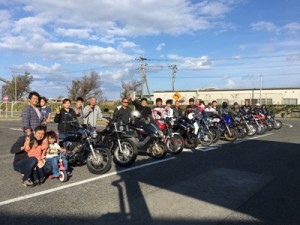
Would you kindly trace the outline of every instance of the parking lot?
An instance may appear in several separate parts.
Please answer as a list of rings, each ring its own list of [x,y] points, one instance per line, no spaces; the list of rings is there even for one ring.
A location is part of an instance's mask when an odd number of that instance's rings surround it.
[[[1,169],[0,224],[141,224],[279,224],[300,224],[300,194],[299,190],[300,182],[299,178],[300,168],[300,120],[294,119],[283,119],[283,127],[279,130],[273,130],[263,135],[239,140],[234,143],[221,141],[212,146],[204,148],[200,146],[195,150],[185,150],[180,154],[175,156],[169,155],[163,160],[154,160],[146,156],[139,156],[137,162],[129,168],[121,168],[114,165],[108,173],[99,176],[89,173],[86,166],[75,167],[72,176],[68,182],[62,184],[57,180],[48,180],[42,185],[32,188],[22,187],[20,174],[16,173],[12,168],[13,155],[9,153],[11,146],[21,134],[19,128],[22,122],[0,120],[0,155]],[[49,129],[55,129],[55,124],[51,124]]]

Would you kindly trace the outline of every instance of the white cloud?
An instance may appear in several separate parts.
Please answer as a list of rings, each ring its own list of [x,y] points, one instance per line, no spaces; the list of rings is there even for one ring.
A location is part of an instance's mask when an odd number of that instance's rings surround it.
[[[165,43],[160,43],[156,48],[157,51],[161,51],[166,45]]]
[[[253,23],[251,25],[252,29],[256,31],[267,30],[265,31],[272,32],[279,32],[280,30],[280,28],[273,23],[272,22],[260,21],[261,22]]]
[[[206,69],[210,68],[212,63],[211,62],[208,58],[207,56],[197,57],[199,58],[191,57],[184,57],[174,54],[171,54],[167,55],[167,58],[175,62],[179,70],[180,68],[185,69]]]
[[[256,31],[263,31],[274,32],[278,34],[283,32],[284,31],[294,34],[299,32],[300,30],[300,23],[295,22],[291,22],[282,26],[275,25],[274,23],[265,21],[259,21],[259,22],[251,24],[251,28]]]
[[[290,33],[296,33],[300,31],[300,23],[292,22],[293,23],[289,23],[283,26],[283,29],[288,31]]]
[[[57,28],[56,30],[55,28],[55,33],[56,33],[61,36],[72,37],[83,39],[89,39],[90,37],[90,33],[93,31],[90,29],[69,29],[61,28]]]
[[[123,42],[120,42],[121,47],[124,48],[135,48],[139,46],[135,44],[135,43],[127,41]]]

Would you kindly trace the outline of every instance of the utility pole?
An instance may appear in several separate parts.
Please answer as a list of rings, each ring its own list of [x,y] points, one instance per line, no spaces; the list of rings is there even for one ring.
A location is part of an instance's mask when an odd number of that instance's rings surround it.
[[[177,70],[177,66],[174,64],[173,64],[169,66],[172,70],[172,91],[174,91],[175,77]]]
[[[262,75],[260,75],[260,104],[262,104],[262,84],[263,86],[262,81]]]
[[[144,61],[147,60],[147,59],[143,57],[140,57],[135,59],[141,62],[141,97],[143,97],[143,88],[144,84],[146,84],[146,88],[147,88],[148,95],[151,101],[151,99],[150,92],[147,80],[147,76],[145,70],[145,66]]]
[[[16,73],[14,73],[14,77],[15,87],[15,102],[17,102],[17,77]]]

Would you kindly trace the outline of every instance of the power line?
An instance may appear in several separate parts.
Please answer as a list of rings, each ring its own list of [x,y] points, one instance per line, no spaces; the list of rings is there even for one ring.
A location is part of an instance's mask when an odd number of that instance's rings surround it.
[[[208,78],[224,78],[241,77],[257,77],[261,76],[265,77],[280,76],[300,76],[300,73],[293,73],[289,74],[275,74],[257,75],[239,75],[219,76],[192,76],[176,77],[178,79],[187,79],[191,78],[195,79]],[[157,77],[150,76],[149,78],[153,78],[158,79],[163,78],[161,79],[170,78],[170,76],[166,77],[168,76],[161,77],[163,76]]]

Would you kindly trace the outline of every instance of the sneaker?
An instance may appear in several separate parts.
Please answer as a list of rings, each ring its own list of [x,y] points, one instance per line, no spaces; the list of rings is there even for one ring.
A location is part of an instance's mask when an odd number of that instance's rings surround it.
[[[35,184],[33,185],[37,185],[35,186],[40,185],[40,181],[39,180],[35,180],[33,183]]]
[[[45,182],[46,178],[44,177],[45,178],[41,178],[39,181],[40,184],[43,184]]]
[[[53,178],[57,178],[61,175],[58,173],[53,173],[52,176]]]
[[[29,179],[24,181],[23,181],[22,185],[26,187],[33,187],[36,185]]]

